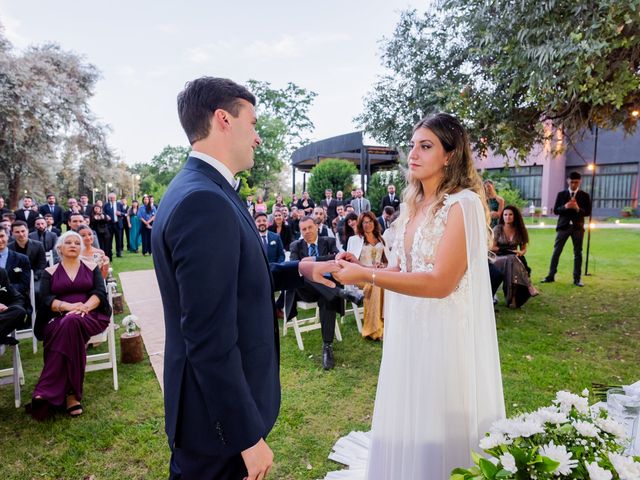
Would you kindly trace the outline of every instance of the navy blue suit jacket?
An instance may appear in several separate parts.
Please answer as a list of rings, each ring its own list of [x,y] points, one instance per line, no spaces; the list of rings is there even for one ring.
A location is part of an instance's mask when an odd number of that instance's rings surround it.
[[[54,226],[59,228],[62,224],[64,220],[64,213],[62,209],[58,204],[54,205],[52,213],[48,203],[39,207],[39,211],[40,215],[44,216],[46,214],[52,214],[54,222]]]
[[[30,316],[33,308],[30,302],[30,280],[31,268],[29,258],[25,255],[9,249],[5,270],[6,270],[9,277],[9,280],[13,287],[21,294],[25,309]]]
[[[153,261],[162,297],[166,332],[164,374],[165,426],[170,446],[209,455],[232,456],[254,445],[261,438],[266,438],[277,418],[280,402],[278,325],[275,314],[274,289],[295,288],[303,284],[296,262],[269,265],[255,224],[243,202],[221,174],[203,161],[191,156],[168,188],[158,209],[152,232]]]
[[[122,214],[117,217],[118,223],[118,228],[123,228],[123,220],[127,212],[127,210],[120,201],[116,201],[116,211]],[[107,201],[104,204],[103,209],[104,213],[110,217],[109,225],[114,224],[113,219],[116,218],[116,212],[114,212],[112,208],[111,203]]]
[[[267,258],[270,263],[279,263],[284,262],[285,258],[284,246],[280,237],[278,234],[267,230],[267,241],[268,245],[267,250]]]

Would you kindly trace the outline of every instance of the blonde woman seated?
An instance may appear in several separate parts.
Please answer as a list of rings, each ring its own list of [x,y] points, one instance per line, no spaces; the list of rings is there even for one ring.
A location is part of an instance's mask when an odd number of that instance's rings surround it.
[[[106,292],[104,281],[96,264],[81,260],[82,240],[79,234],[69,230],[59,238],[56,245],[60,259],[60,263],[45,269],[41,278],[40,299],[34,331],[36,337],[44,342],[44,364],[42,372],[33,392],[31,404],[27,406],[27,411],[37,420],[43,420],[50,416],[54,408],[64,407],[69,415],[76,416],[84,413],[81,403],[86,362],[86,342],[93,336],[105,330],[109,324],[111,310]]]
[[[77,233],[82,237],[83,250],[80,258],[85,261],[95,263],[100,269],[103,278],[107,279],[110,263],[109,259],[104,252],[104,251],[93,246],[94,239],[93,232],[88,226],[82,225],[77,229]]]
[[[385,245],[381,232],[381,227],[373,212],[364,212],[359,216],[356,229],[357,233],[349,238],[346,250],[362,265],[376,268],[386,266],[387,261],[384,251]],[[383,289],[367,283],[363,287],[364,297],[364,314],[362,335],[375,340],[382,338],[384,329],[383,322]]]

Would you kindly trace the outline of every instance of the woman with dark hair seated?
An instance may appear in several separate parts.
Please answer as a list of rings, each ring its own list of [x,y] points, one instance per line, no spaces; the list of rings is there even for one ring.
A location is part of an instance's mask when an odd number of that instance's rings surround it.
[[[99,268],[95,264],[80,259],[82,251],[82,240],[79,234],[68,230],[58,240],[56,246],[61,262],[43,271],[40,289],[41,301],[39,305],[34,331],[36,337],[44,342],[44,366],[32,396],[32,402],[26,409],[36,420],[43,420],[50,416],[51,407],[65,407],[68,414],[75,417],[83,413],[81,403],[86,361],[86,343],[92,336],[102,332],[108,327],[111,313],[104,282]]]
[[[503,289],[506,301],[510,308],[517,308],[523,305],[532,296],[540,294],[532,284],[529,275],[529,270],[524,256],[529,242],[528,233],[520,209],[509,204],[504,209],[498,223],[494,228],[494,242],[491,250],[496,254],[494,265],[504,276],[504,282]]]
[[[353,212],[351,212],[346,215],[339,237],[340,245],[342,249],[346,250],[348,244],[349,238],[355,235],[357,231],[358,215]]]

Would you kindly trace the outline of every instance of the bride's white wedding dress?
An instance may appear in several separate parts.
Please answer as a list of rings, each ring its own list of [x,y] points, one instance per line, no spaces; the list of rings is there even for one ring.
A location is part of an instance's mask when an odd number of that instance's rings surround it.
[[[495,323],[487,260],[487,230],[484,212],[480,198],[468,189],[446,197],[443,207],[416,229],[411,251],[405,253],[404,240],[408,219],[406,214],[401,215],[392,250],[402,271],[429,271],[433,269],[436,250],[445,229],[449,210],[454,203],[459,203],[464,213],[468,268],[454,292],[444,299],[414,297],[385,291],[385,329],[381,364],[371,433],[353,432],[337,442],[329,458],[348,465],[349,469],[327,474],[326,479],[409,480],[447,480],[453,468],[471,466],[471,450],[479,450],[478,443],[493,421],[504,417],[504,403]]]

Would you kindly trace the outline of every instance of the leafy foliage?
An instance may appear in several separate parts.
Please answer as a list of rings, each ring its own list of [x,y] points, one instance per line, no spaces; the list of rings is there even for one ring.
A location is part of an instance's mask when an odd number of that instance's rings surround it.
[[[475,149],[482,154],[490,149],[500,154],[523,158],[536,143],[544,142],[556,128],[571,137],[578,135],[591,125],[607,128],[622,126],[628,132],[634,132],[638,117],[630,114],[640,106],[640,0],[621,2],[614,0],[591,1],[547,0],[536,2],[514,2],[507,0],[444,0],[421,17],[415,10],[403,13],[392,37],[383,41],[383,64],[393,73],[380,78],[365,101],[365,112],[358,119],[373,135],[391,145],[404,145],[408,139],[411,125],[420,117],[438,110],[450,111],[463,119],[471,134]]]
[[[149,163],[138,163],[131,170],[140,175],[140,193],[153,195],[158,203],[173,178],[184,164],[190,151],[190,147],[167,145],[161,152],[153,157]]]
[[[350,192],[353,184],[353,177],[358,174],[358,170],[352,162],[346,160],[334,159],[326,159],[322,161],[311,170],[311,176],[308,182],[307,189],[311,198],[317,202],[324,198],[324,192],[327,188],[331,188],[334,193],[341,189],[344,192]]]
[[[381,215],[382,211],[381,207],[382,199],[387,193],[387,189],[388,185],[393,184],[396,188],[396,194],[399,195],[406,185],[405,175],[400,170],[395,170],[393,171],[389,171],[377,172],[373,174],[370,180],[367,191],[367,197],[370,201],[372,210],[378,215]]]

